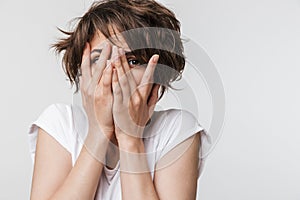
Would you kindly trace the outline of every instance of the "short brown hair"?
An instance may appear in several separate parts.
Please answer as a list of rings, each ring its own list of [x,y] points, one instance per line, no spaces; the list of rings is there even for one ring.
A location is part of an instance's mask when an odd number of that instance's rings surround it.
[[[66,73],[72,86],[75,82],[76,88],[75,93],[78,92],[79,84],[78,76],[83,52],[86,42],[90,42],[98,30],[108,39],[111,37],[109,27],[111,24],[123,35],[129,47],[137,58],[142,64],[147,63],[153,54],[160,54],[159,65],[168,67],[161,68],[157,67],[154,74],[154,81],[161,84],[160,100],[165,91],[168,87],[174,88],[169,84],[173,81],[181,77],[185,64],[185,58],[183,54],[183,45],[180,36],[180,23],[176,18],[174,13],[162,5],[152,0],[101,0],[103,1],[94,2],[86,13],[81,17],[77,18],[77,23],[74,30],[69,32],[58,29],[68,37],[61,39],[52,45],[58,54],[64,51],[62,60],[64,72]],[[131,30],[136,30],[135,34],[131,34]],[[129,30],[129,34],[125,33]]]

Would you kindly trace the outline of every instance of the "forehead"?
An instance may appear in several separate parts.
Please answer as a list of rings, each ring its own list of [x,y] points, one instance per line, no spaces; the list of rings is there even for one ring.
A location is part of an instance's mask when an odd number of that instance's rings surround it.
[[[126,51],[130,51],[129,47],[124,38],[117,29],[115,29],[113,30],[112,26],[109,26],[109,31],[111,36],[110,36],[109,40],[103,35],[101,31],[98,30],[93,37],[94,38],[90,41],[91,49],[91,50],[96,49],[102,49],[105,43],[108,42],[112,45],[115,45],[122,48]],[[113,42],[113,43],[110,41],[111,39]]]

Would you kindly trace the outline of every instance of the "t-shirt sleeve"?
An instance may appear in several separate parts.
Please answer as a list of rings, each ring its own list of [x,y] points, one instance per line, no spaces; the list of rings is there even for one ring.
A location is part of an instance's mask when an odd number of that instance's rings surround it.
[[[169,127],[167,131],[163,133],[164,137],[162,139],[163,148],[159,158],[161,158],[169,152],[175,147],[192,136],[199,132],[200,132],[201,136],[201,142],[199,152],[198,175],[198,179],[203,171],[204,163],[205,159],[203,157],[203,149],[206,148],[210,140],[210,138],[207,132],[200,124],[197,119],[193,114],[188,111],[184,110],[173,110],[169,112],[167,117],[172,120],[169,123]]]
[[[66,104],[56,103],[57,104],[52,104],[47,107],[43,111],[38,118],[29,125],[28,133],[29,145],[30,154],[33,162],[34,162],[35,155],[36,149],[36,144],[38,132],[38,127],[42,128],[45,131],[51,136],[68,151],[71,152],[70,143],[69,145],[70,135],[70,120],[68,120],[69,115],[68,117],[69,112],[68,107]]]

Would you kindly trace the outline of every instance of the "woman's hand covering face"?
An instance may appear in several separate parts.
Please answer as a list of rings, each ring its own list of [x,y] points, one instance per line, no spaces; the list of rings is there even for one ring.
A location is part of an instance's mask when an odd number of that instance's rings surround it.
[[[157,55],[153,55],[148,63],[140,83],[137,84],[132,74],[123,49],[113,46],[111,63],[113,66],[112,85],[113,93],[113,116],[117,140],[127,138],[125,139],[141,138],[145,125],[151,117],[153,113],[155,105],[157,102],[159,85],[153,83],[153,75],[159,56]]]
[[[89,127],[95,130],[99,130],[110,139],[115,131],[117,139],[121,138],[141,138],[145,125],[151,117],[153,113],[156,102],[157,104],[159,84],[153,84],[153,75],[159,56],[153,55],[148,64],[143,74],[139,84],[136,83],[136,78],[132,72],[126,56],[124,50],[115,46],[111,47],[111,43],[107,42],[103,46],[100,54],[95,63],[91,58],[91,52],[89,44],[86,45],[83,55],[81,67],[82,75],[80,78],[80,86],[82,94],[82,102],[88,116],[89,122]]]
[[[111,46],[107,41],[103,46],[102,51],[97,63],[93,64],[93,66],[95,69],[92,74],[90,51],[90,46],[87,42],[83,55],[81,65],[82,75],[80,78],[80,87],[82,95],[82,99],[83,105],[87,114],[89,123],[89,129],[92,129],[96,131],[100,131],[105,134],[110,139],[114,131],[114,126],[112,114],[112,106],[113,98],[111,84],[112,86],[112,66],[107,62],[110,57],[111,53]]]

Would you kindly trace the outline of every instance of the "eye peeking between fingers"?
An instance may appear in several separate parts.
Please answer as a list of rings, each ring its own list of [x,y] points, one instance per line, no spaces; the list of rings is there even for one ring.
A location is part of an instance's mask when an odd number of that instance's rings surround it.
[[[131,69],[132,68],[141,66],[141,62],[134,56],[131,54],[127,55],[126,54],[127,61]],[[94,55],[92,55],[90,62],[91,63],[91,67],[96,64],[97,64],[98,60],[99,62],[100,54],[98,53],[96,54],[95,52]]]
[[[133,58],[127,58],[128,63],[130,66],[131,67],[135,67],[141,65],[141,64],[137,59]]]
[[[99,56],[95,56],[95,57],[91,59],[91,63],[92,65],[97,63],[98,59],[99,61]]]
[[[91,60],[90,61],[91,65],[96,64],[99,59],[102,52],[102,49],[94,49],[92,50],[90,56],[91,54]]]
[[[126,58],[130,68],[138,67],[141,66],[141,62],[137,59],[135,55],[134,55],[130,52],[128,52],[124,55],[126,55]]]

